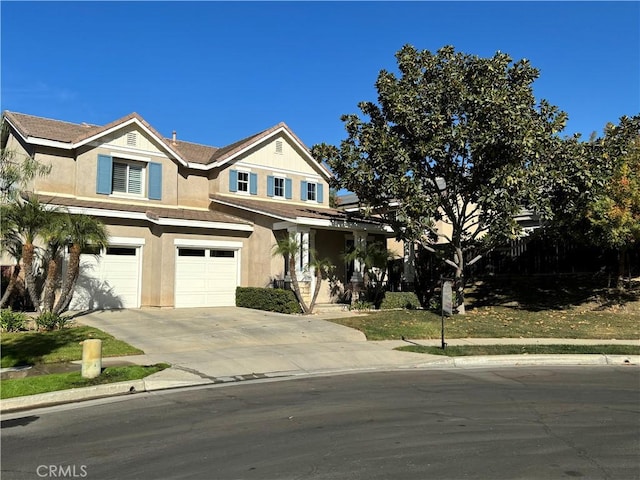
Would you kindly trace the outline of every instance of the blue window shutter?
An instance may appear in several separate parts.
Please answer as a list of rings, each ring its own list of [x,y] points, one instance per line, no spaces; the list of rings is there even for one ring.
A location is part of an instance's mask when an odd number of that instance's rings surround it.
[[[267,196],[269,197],[273,197],[274,195],[274,177],[272,176],[267,176]]]
[[[286,178],[285,181],[285,198],[288,199],[292,199],[292,179],[288,178]]]
[[[323,185],[322,183],[318,183],[317,186],[317,195],[316,195],[318,204],[319,203],[323,203]]]
[[[301,196],[301,200],[306,200],[308,199],[307,182],[305,181],[301,181]]]
[[[162,164],[158,163],[148,163],[148,172],[149,176],[148,185],[148,198],[155,200],[162,200]]]
[[[112,157],[104,155],[98,155],[97,168],[96,193],[108,195],[112,193]]]
[[[249,177],[249,186],[250,194],[253,195],[257,195],[257,174],[255,173],[250,173]]]
[[[238,178],[237,171],[235,170],[230,170],[229,175],[229,191],[232,192],[237,192],[237,182]]]

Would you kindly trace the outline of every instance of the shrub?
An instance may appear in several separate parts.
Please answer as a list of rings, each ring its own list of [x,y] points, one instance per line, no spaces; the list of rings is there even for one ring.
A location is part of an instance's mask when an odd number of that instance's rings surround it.
[[[47,331],[58,330],[63,328],[68,325],[71,321],[70,317],[66,317],[52,312],[44,312],[35,319],[36,325],[39,330],[43,330]]]
[[[5,332],[16,332],[25,329],[25,324],[27,319],[27,315],[22,312],[14,312],[9,308],[0,310],[0,328]]]
[[[381,304],[380,309],[416,309],[420,307],[420,303],[416,294],[412,292],[386,292],[385,296]]]
[[[281,313],[294,314],[301,313],[302,311],[293,291],[289,290],[269,288],[245,287],[237,287],[236,292],[236,306]]]
[[[375,309],[375,307],[373,303],[368,301],[360,300],[358,301],[353,303],[350,308],[352,310],[363,311],[367,311]]]

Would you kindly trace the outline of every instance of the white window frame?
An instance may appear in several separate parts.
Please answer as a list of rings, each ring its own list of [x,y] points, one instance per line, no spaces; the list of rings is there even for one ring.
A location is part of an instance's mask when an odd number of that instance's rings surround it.
[[[274,181],[273,196],[279,198],[285,198],[286,192],[286,181],[285,177],[279,176],[274,176]],[[279,187],[281,189],[281,193],[279,195],[278,192]],[[278,182],[281,182],[281,186],[278,186]]]
[[[241,170],[237,170],[237,183],[236,188],[238,193],[245,194],[249,194],[250,186],[250,172]],[[241,179],[241,176],[246,177],[246,179]],[[242,184],[243,188],[240,188]]]
[[[114,180],[115,176],[112,172],[112,182],[111,193],[115,196],[120,196],[142,198],[146,198],[147,194],[146,187],[146,176],[147,162],[134,161],[120,158],[113,158],[113,168],[115,172],[115,165],[126,165],[125,191],[114,190]],[[133,193],[129,191],[130,179],[130,167],[140,167],[140,193]]]
[[[318,183],[317,182],[313,182],[307,181],[307,187],[306,200],[309,201],[317,202],[317,187]]]

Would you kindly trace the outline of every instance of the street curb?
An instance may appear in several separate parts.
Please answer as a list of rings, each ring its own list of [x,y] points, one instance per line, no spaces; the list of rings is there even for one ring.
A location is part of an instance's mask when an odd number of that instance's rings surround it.
[[[145,387],[144,380],[132,380],[134,381],[122,382],[71,389],[26,396],[3,399],[0,403],[0,412],[5,413],[66,403],[71,403],[100,398],[130,394],[145,391]]]
[[[292,372],[288,378],[297,378],[317,374],[372,372],[376,370],[393,370],[424,369],[489,367],[552,366],[640,366],[640,355],[622,355],[586,354],[577,355],[567,354],[532,354],[530,355],[498,355],[455,357],[446,357],[428,362],[391,368],[380,366],[376,368],[347,370],[341,369],[337,371],[327,370],[316,372]],[[224,378],[222,383],[202,378],[195,378],[191,381],[185,379],[160,381],[153,379],[151,375],[145,379],[79,388],[12,398],[0,401],[0,413],[12,413],[18,411],[108,397],[122,396],[139,393],[218,384],[217,385],[237,383],[235,377]],[[264,378],[274,378],[268,373]]]
[[[494,355],[462,357],[451,357],[453,366],[458,367],[481,366],[563,366],[567,365],[586,366],[591,365],[595,366],[600,365],[636,365],[640,364],[640,355],[616,355],[594,354],[587,355],[581,354],[538,354],[534,355]]]

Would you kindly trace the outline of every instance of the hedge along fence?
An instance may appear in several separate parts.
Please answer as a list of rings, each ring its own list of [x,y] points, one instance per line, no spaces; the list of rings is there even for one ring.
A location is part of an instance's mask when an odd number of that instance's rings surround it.
[[[415,309],[420,308],[420,303],[415,293],[411,292],[385,292],[385,296],[380,306],[380,310],[391,309]]]
[[[281,313],[294,314],[303,313],[293,291],[280,289],[251,287],[237,287],[236,292],[236,306]]]

